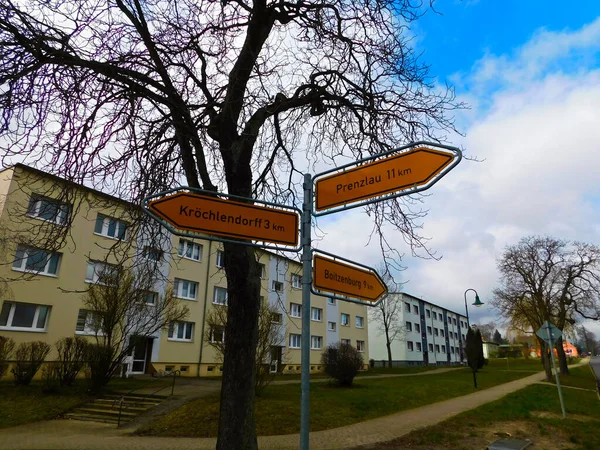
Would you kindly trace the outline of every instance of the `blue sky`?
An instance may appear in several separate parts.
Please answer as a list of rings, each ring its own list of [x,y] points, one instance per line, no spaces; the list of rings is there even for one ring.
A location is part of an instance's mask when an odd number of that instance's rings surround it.
[[[471,109],[456,112],[456,123],[464,136],[448,134],[446,142],[462,147],[467,155],[474,156],[481,162],[464,161],[430,190],[424,204],[429,213],[423,222],[422,234],[431,238],[430,247],[442,257],[440,261],[412,258],[409,249],[402,247],[402,238],[391,232],[388,236],[406,256],[402,262],[409,268],[400,275],[405,282],[404,291],[458,311],[464,311],[464,290],[475,287],[486,306],[470,312],[473,322],[499,321],[489,304],[500,277],[495,264],[507,245],[513,245],[526,235],[547,235],[566,240],[579,240],[600,246],[600,1],[565,2],[529,0],[482,0],[476,1],[438,0],[435,8],[444,15],[429,13],[411,26],[415,51],[423,53],[422,62],[429,64],[434,82],[440,87],[447,81],[455,87],[458,100],[468,103]],[[380,262],[381,256],[376,244],[367,245],[372,220],[358,209],[318,223],[327,236],[318,245],[333,253],[374,266]],[[372,352],[378,346],[373,326],[370,331]],[[590,328],[600,337],[600,323],[589,323]]]

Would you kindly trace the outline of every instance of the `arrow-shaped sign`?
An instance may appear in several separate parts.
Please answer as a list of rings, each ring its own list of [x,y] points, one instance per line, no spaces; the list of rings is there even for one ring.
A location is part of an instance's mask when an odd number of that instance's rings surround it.
[[[160,217],[179,229],[240,239],[253,240],[296,246],[298,242],[299,217],[296,212],[223,199],[217,197],[186,192],[177,192],[176,194],[163,197],[149,202],[148,209],[154,214]]]
[[[374,303],[378,302],[387,292],[386,286],[374,269],[358,267],[325,257],[316,253],[313,258],[313,288],[317,290]]]
[[[455,153],[421,147],[413,150],[361,165],[317,180],[315,184],[316,211],[321,211],[338,206],[349,204],[379,196],[426,185],[447,168],[457,156]]]

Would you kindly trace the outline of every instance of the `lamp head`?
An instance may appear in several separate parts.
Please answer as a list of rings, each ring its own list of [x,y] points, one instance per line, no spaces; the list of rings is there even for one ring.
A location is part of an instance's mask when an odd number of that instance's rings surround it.
[[[484,303],[480,301],[478,294],[476,294],[475,297],[475,302],[471,305],[478,307],[482,306]]]

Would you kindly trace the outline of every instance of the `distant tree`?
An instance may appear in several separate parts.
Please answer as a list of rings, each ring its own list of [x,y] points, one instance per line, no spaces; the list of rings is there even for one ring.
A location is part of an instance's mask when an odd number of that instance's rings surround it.
[[[491,342],[493,338],[493,334],[496,329],[496,324],[493,322],[491,322],[486,324],[476,325],[479,330],[483,339],[487,342]]]
[[[528,236],[524,238],[516,245],[507,247],[498,262],[498,267],[501,274],[501,287],[495,289],[492,304],[502,316],[508,319],[515,328],[527,333],[538,330],[547,319],[561,330],[567,329],[580,318],[600,319],[600,248],[591,244],[564,241],[549,237]],[[568,374],[567,362],[561,338],[556,345],[561,373]],[[542,351],[542,360],[548,380],[552,378],[549,356],[548,352]],[[545,343],[541,338],[537,337],[540,348],[545,348]]]
[[[595,355],[600,354],[600,342],[596,338],[595,334],[587,329],[582,325],[576,328],[577,338],[577,343],[579,348],[581,348],[581,351]]]
[[[476,372],[484,365],[483,356],[481,335],[479,331],[474,331],[473,328],[469,328],[466,337],[466,343],[467,363],[472,370],[473,375],[474,387],[477,388]]]
[[[400,320],[402,313],[403,304],[401,295],[397,293],[391,293],[376,306],[369,309],[370,319],[377,324],[377,330],[379,335],[385,336],[386,345],[388,360],[388,366],[391,367],[393,359],[391,346],[394,341],[404,339],[406,332],[405,326]]]
[[[503,340],[501,335],[499,331],[496,329],[494,332],[492,339],[492,343],[493,342],[499,345],[503,344]]]

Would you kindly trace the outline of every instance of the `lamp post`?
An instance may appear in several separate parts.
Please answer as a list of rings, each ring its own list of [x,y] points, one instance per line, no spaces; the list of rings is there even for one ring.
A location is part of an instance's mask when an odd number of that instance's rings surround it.
[[[465,301],[465,306],[467,322],[468,328],[470,328],[469,316],[467,302],[467,292],[472,291],[475,293],[475,302],[471,305],[478,307],[482,306],[484,303],[480,301],[480,299],[476,290],[471,288],[470,288],[465,291],[464,295]]]

